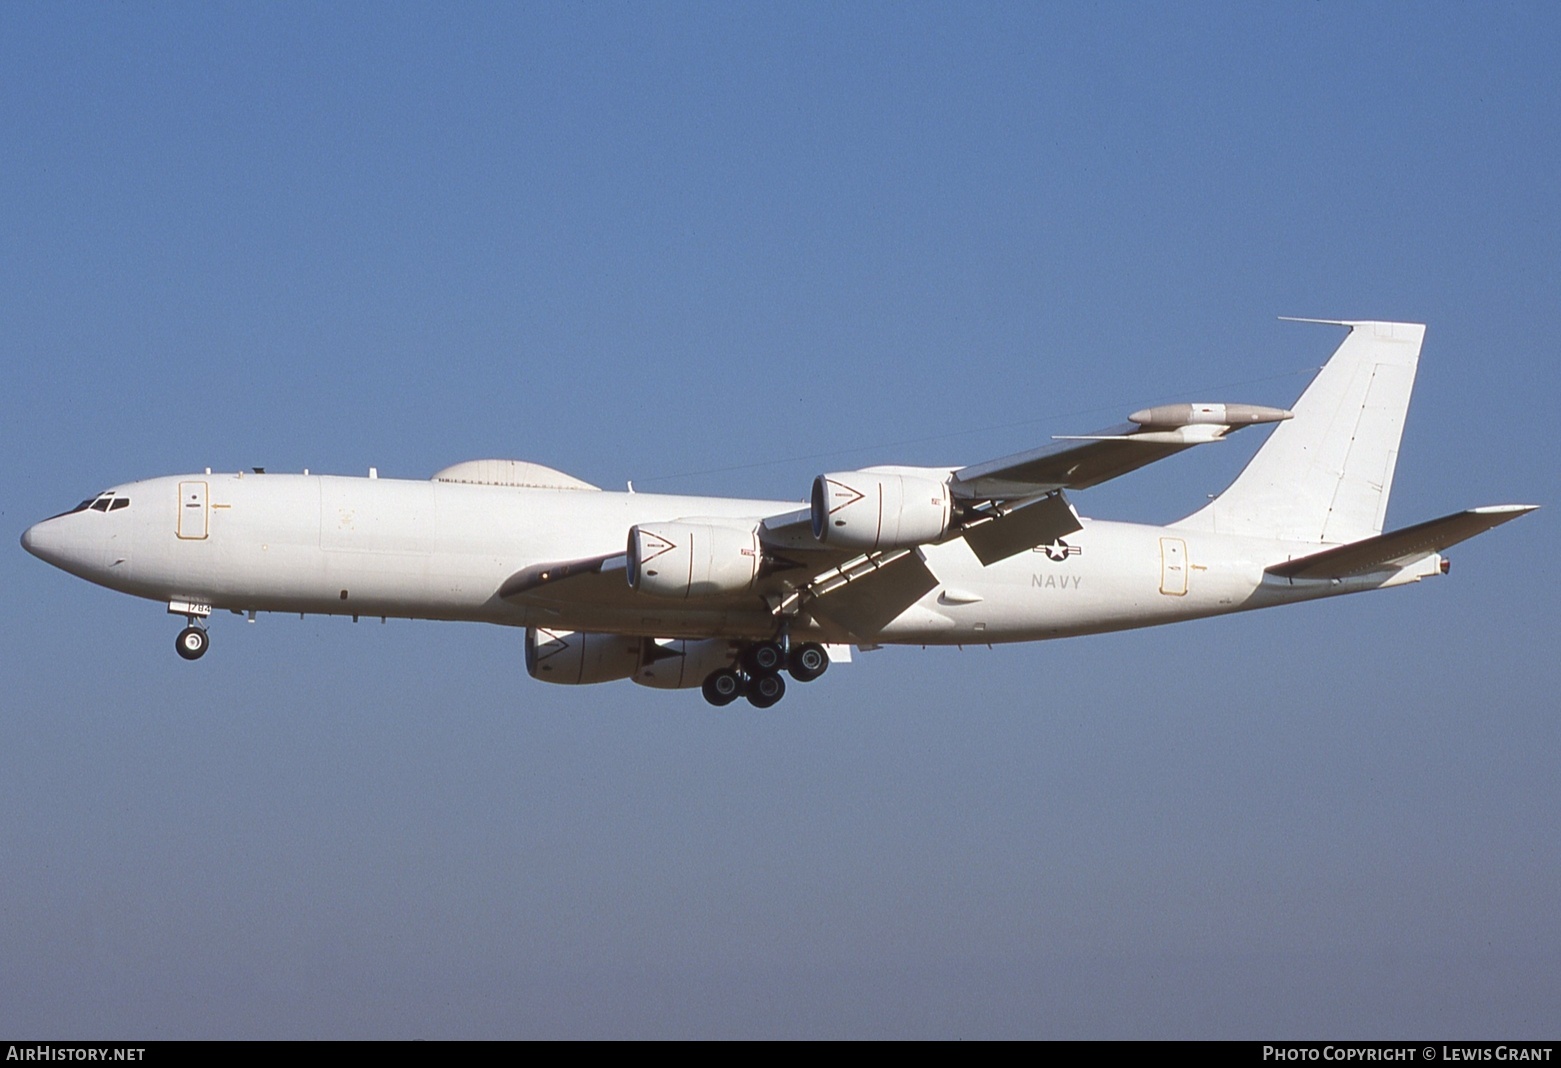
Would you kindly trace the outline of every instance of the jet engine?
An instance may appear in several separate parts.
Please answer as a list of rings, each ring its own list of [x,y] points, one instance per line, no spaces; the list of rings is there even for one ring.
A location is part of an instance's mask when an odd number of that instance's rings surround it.
[[[953,519],[950,493],[944,481],[922,475],[867,470],[819,475],[814,481],[811,498],[811,520],[814,537],[827,546],[865,551],[910,547],[939,539],[949,531]]]
[[[632,678],[635,683],[654,688],[674,689],[697,687],[714,671],[733,666],[740,644],[726,639],[689,640],[647,639],[644,643],[641,666]]]
[[[526,630],[525,657],[527,672],[535,679],[556,684],[581,685],[613,681],[626,678],[646,687],[665,689],[699,687],[712,672],[733,666],[742,643],[724,639],[691,640],[675,639],[653,639],[614,634],[574,632],[533,627]]]
[[[626,579],[633,590],[662,597],[684,598],[736,593],[749,589],[757,578],[762,556],[755,525],[720,525],[715,522],[676,521],[663,523],[636,525],[628,531]]]
[[[631,677],[640,667],[643,639],[623,635],[588,633],[529,627],[525,637],[525,661],[528,674],[541,681],[569,685],[605,682]]]

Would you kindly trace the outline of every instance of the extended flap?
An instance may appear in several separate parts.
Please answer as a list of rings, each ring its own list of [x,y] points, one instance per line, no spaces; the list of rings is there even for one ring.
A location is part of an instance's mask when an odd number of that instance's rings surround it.
[[[964,532],[964,539],[984,567],[1040,545],[1053,543],[1062,537],[1082,530],[1082,524],[1062,493],[1058,492],[1007,511],[993,519],[970,527]]]

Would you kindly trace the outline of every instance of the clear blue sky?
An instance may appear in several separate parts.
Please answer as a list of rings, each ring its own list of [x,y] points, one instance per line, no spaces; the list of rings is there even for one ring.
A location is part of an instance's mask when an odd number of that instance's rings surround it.
[[[1081,1036],[1553,1038],[1561,998],[1561,727],[1555,525],[1561,293],[1561,9],[1549,4],[829,5],[6,4],[0,14],[0,524],[12,540],[0,553],[0,1034],[14,1037]],[[1289,404],[1339,332],[1275,322],[1279,315],[1423,320],[1430,325],[1389,518],[1397,526],[1473,505],[1530,501],[1551,507],[1457,550],[1447,581],[1265,614],[1041,646],[867,653],[768,713],[711,710],[692,692],[549,687],[525,677],[518,632],[468,625],[222,617],[198,666],[173,655],[176,618],[50,569],[15,545],[22,528],[111,483],[214,466],[425,476],[458,459],[513,455],[611,486],[798,498],[826,464],[972,462],[1110,423],[1146,403],[1190,399]],[[1165,521],[1223,487],[1261,437],[1251,432],[1076,498],[1085,515]]]

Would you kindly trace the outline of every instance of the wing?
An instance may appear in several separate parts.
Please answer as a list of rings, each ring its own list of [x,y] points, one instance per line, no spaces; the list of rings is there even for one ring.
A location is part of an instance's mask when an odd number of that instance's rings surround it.
[[[1056,443],[960,469],[880,467],[821,475],[815,480],[811,508],[766,518],[759,533],[767,549],[795,555],[813,553],[831,545],[873,552],[964,538],[985,565],[1081,529],[1062,491],[1088,488],[1200,444],[1221,440],[1243,426],[1290,419],[1290,411],[1241,404],[1178,404],[1133,412],[1128,423],[1092,434],[1057,438]]]
[[[1290,412],[1248,405],[1180,404],[1134,412],[1129,423],[1090,435],[1059,438],[1055,444],[964,468],[874,468],[818,478],[812,507],[752,518],[744,536],[756,539],[764,561],[757,572],[745,571],[727,592],[708,582],[685,600],[760,603],[777,616],[792,614],[805,602],[845,624],[854,634],[867,634],[936,586],[917,546],[963,538],[985,566],[1080,530],[1082,525],[1062,491],[1090,487],[1191,447],[1220,439],[1242,426],[1288,419]],[[512,575],[498,591],[502,598],[519,601],[627,606],[641,601],[624,576],[636,563],[619,554],[537,564]],[[844,490],[856,516],[873,516],[856,529],[871,528],[868,543],[838,539],[833,531],[839,508],[824,514],[817,487],[825,481]],[[659,525],[656,544],[675,549],[702,536],[688,525],[713,522],[690,519]],[[838,478],[869,488],[866,492],[842,484]],[[919,509],[914,516],[897,511],[904,505]],[[733,519],[714,521],[730,533]]]
[[[1030,497],[1060,489],[1086,489],[1200,444],[1221,440],[1242,426],[1283,421],[1293,416],[1286,410],[1239,404],[1182,404],[1157,407],[1133,413],[1130,422],[1088,435],[1057,436],[1057,443],[955,470],[949,487],[957,499],[972,500]]]

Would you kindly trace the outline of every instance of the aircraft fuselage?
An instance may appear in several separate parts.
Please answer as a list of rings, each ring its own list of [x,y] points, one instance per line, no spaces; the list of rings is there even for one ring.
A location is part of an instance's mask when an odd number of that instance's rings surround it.
[[[514,600],[498,594],[506,579],[530,565],[623,552],[625,534],[633,525],[690,516],[745,519],[789,513],[799,506],[790,502],[293,474],[195,474],[127,483],[103,494],[130,504],[115,508],[85,508],[38,523],[23,536],[29,552],[104,587],[157,601],[201,604],[228,610],[458,620],[669,638],[772,638],[778,629],[777,617],[757,594],[686,602],[636,593],[620,578],[589,598]],[[1344,581],[1290,582],[1263,575],[1265,567],[1318,547],[1146,525],[1084,519],[1077,533],[984,567],[960,538],[917,549],[937,584],[888,618],[850,625],[803,612],[788,622],[792,637],[835,643],[975,644],[1035,640],[1153,625],[1397,584],[1437,573],[1436,555],[1399,572]]]

